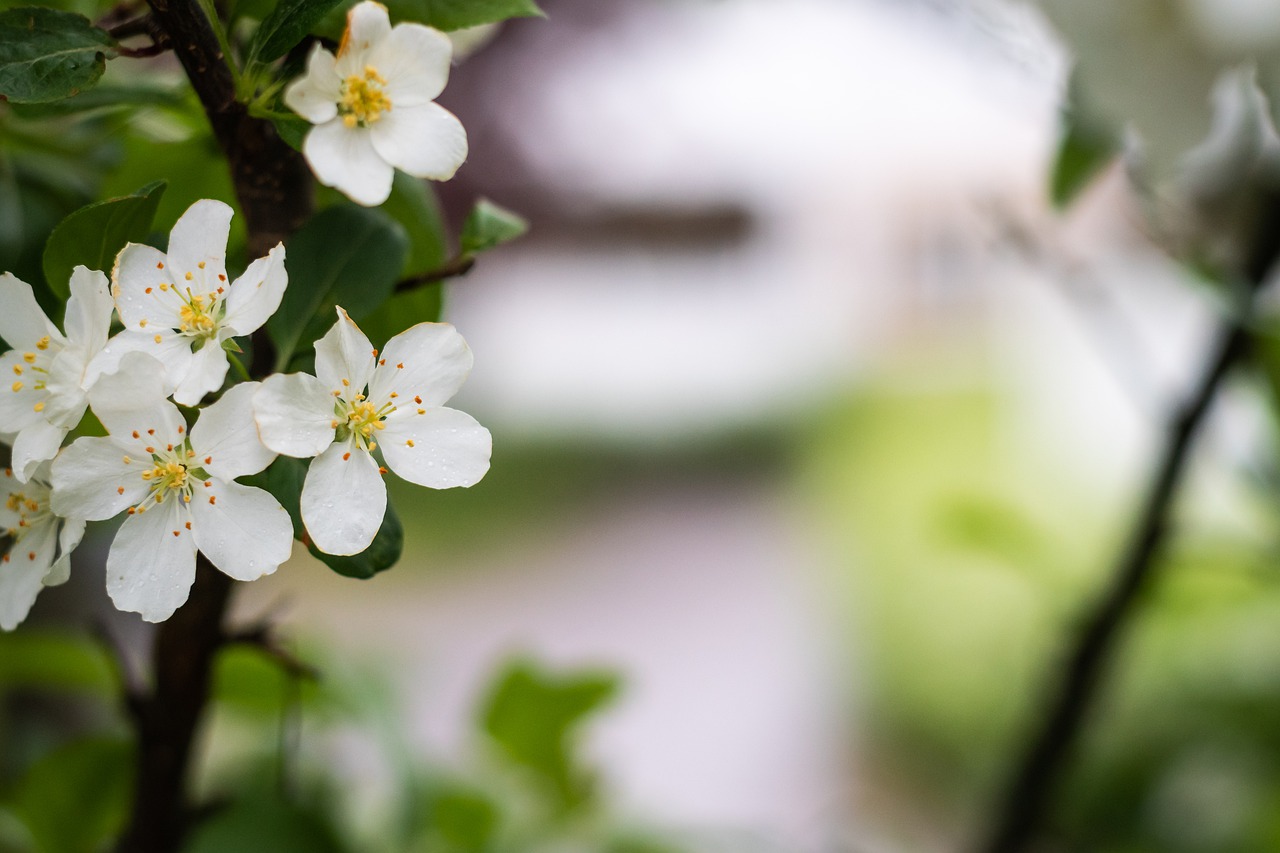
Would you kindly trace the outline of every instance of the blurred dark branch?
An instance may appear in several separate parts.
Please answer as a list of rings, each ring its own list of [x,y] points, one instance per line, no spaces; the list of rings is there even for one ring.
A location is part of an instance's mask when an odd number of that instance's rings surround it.
[[[1111,585],[1089,614],[1069,656],[1060,682],[1049,694],[1037,719],[1043,721],[1027,744],[999,804],[992,833],[981,849],[987,853],[1015,853],[1026,849],[1034,838],[1071,756],[1123,629],[1128,625],[1142,590],[1149,584],[1169,536],[1171,508],[1197,434],[1227,375],[1250,355],[1249,323],[1254,292],[1260,287],[1280,253],[1280,196],[1270,192],[1261,204],[1243,270],[1248,286],[1239,313],[1223,322],[1199,383],[1179,408],[1170,422],[1165,445],[1129,542],[1117,561]]]
[[[177,853],[197,812],[188,801],[189,768],[193,741],[208,703],[212,672],[217,651],[227,642],[222,626],[232,591],[232,580],[201,555],[197,559],[195,580],[187,603],[157,630],[152,652],[153,688],[130,699],[137,736],[137,771],[129,824],[116,849],[122,853]],[[154,44],[171,44],[204,108],[214,136],[228,160],[239,208],[247,223],[249,257],[259,257],[295,231],[313,212],[312,176],[300,154],[285,144],[269,122],[252,118],[237,97],[234,78],[212,25],[196,0],[146,0],[151,12],[145,19]],[[274,360],[265,336],[254,335],[253,376],[263,378]]]

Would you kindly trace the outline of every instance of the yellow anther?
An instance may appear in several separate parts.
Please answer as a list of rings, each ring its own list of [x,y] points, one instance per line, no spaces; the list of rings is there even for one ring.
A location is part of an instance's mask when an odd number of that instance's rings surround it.
[[[189,281],[194,279],[193,278],[193,274],[191,272],[187,272],[184,276],[185,280]]]
[[[44,336],[37,342],[36,347],[37,349],[42,351],[47,349],[50,344],[50,340],[49,336]]]
[[[13,392],[18,392],[24,387],[24,383],[20,381],[15,381],[11,387]]]
[[[154,342],[158,344],[162,342],[162,336],[158,334],[154,336]]]
[[[203,270],[206,266],[206,262],[202,261],[197,263],[198,268]]]
[[[409,447],[414,447],[415,445],[414,441],[412,439],[408,439],[405,444]]]
[[[36,403],[33,407],[34,412],[42,412],[45,407],[45,403],[42,401]]]
[[[36,354],[31,352],[23,353],[23,359],[26,363],[31,364],[35,363],[36,358]]]
[[[23,372],[23,368],[19,365],[15,364],[13,367],[13,372],[17,375],[21,375]]]
[[[386,81],[372,66],[366,66],[363,76],[352,75],[343,80],[341,99],[338,105],[339,114],[343,117],[344,125],[348,127],[365,126],[377,122],[383,113],[392,109],[392,103],[383,91]]]

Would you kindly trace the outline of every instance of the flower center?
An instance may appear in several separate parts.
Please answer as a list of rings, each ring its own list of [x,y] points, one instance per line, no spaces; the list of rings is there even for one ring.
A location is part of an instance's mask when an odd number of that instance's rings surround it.
[[[332,423],[337,432],[336,440],[342,442],[353,436],[362,449],[371,451],[377,448],[376,437],[377,433],[385,428],[385,418],[397,408],[389,402],[379,407],[367,400],[363,394],[358,394],[350,401],[340,398],[335,401],[335,418]]]
[[[190,503],[196,483],[203,478],[203,472],[191,463],[195,454],[184,441],[182,445],[175,447],[171,445],[164,449],[152,452],[152,467],[143,470],[140,475],[149,488],[147,494],[139,504],[129,509],[130,514],[146,512],[152,506],[163,503],[167,497],[174,496],[185,503]]]
[[[352,75],[343,80],[338,111],[346,127],[353,128],[357,126],[365,127],[378,121],[383,113],[392,109],[392,105],[382,88],[388,82],[371,66],[366,66],[363,75]]]
[[[219,317],[223,312],[223,306],[216,292],[204,295],[194,294],[188,289],[182,297],[183,303],[179,310],[179,331],[193,337],[207,338],[216,335]]]
[[[6,532],[15,542],[19,541],[29,532],[32,527],[49,516],[48,507],[35,497],[29,496],[23,492],[10,492],[6,500],[5,505],[8,510],[19,515],[16,526],[8,528]]]

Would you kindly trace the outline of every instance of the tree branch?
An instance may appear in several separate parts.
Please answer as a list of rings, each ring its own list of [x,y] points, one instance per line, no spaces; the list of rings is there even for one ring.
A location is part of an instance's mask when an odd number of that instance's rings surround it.
[[[1034,836],[1076,744],[1119,637],[1132,617],[1140,593],[1149,583],[1168,539],[1170,510],[1191,453],[1193,441],[1227,375],[1250,355],[1249,329],[1253,297],[1280,255],[1280,194],[1268,188],[1260,194],[1258,217],[1242,270],[1248,286],[1240,315],[1222,322],[1217,342],[1200,380],[1171,421],[1165,446],[1129,543],[1119,557],[1111,586],[1088,617],[1069,657],[1062,679],[1045,701],[1042,726],[1026,746],[1000,802],[992,835],[980,849],[988,853],[1014,853],[1025,849]]]
[[[157,630],[152,655],[154,686],[150,692],[133,700],[137,738],[137,773],[130,822],[118,846],[119,853],[177,853],[195,813],[186,799],[192,744],[208,702],[212,669],[216,653],[225,641],[222,624],[232,592],[232,579],[218,570],[201,554],[197,559],[195,580],[187,603]],[[295,231],[311,214],[313,203],[311,174],[302,156],[284,143],[269,122],[252,118],[236,97],[234,78],[211,24],[195,0],[147,0],[152,12],[146,19],[155,44],[171,44],[204,108],[216,140],[227,158],[241,213],[246,217],[249,257],[260,257]],[[255,334],[253,374],[257,379],[269,372],[273,360],[267,339]]]

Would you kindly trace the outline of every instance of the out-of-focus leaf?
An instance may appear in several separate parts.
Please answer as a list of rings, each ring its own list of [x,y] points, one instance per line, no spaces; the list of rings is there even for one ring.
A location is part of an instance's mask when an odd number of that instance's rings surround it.
[[[289,116],[291,117],[275,118],[272,121],[280,138],[288,145],[296,150],[301,151],[303,143],[313,124],[298,116]]]
[[[1089,183],[1120,151],[1120,138],[1106,123],[1090,113],[1080,104],[1081,95],[1073,77],[1069,105],[1062,114],[1059,147],[1053,164],[1050,182],[1050,194],[1053,204],[1059,208],[1066,208]]]
[[[75,265],[83,265],[90,269],[103,271],[110,275],[115,257],[128,242],[141,242],[149,235],[154,217],[167,185],[161,180],[141,188],[131,195],[95,203],[76,211],[59,223],[50,236],[43,257],[43,266],[46,282],[53,292],[64,299],[69,295],[69,279]]]
[[[13,798],[13,812],[26,825],[42,853],[90,853],[99,849],[122,829],[126,818],[133,776],[132,746],[129,742],[113,738],[90,738],[63,745],[32,766],[18,785]]]
[[[305,543],[310,553],[338,574],[359,579],[367,579],[393,566],[399,561],[403,548],[404,538],[403,527],[389,499],[382,524],[371,545],[359,554],[347,556],[330,555],[317,549],[306,534],[300,513],[300,495],[310,461],[280,456],[264,473],[245,480],[265,489],[275,496],[289,514],[294,528],[295,538]]]
[[[0,634],[0,690],[19,688],[36,688],[62,690],[112,696],[118,691],[118,684],[106,653],[100,645],[84,637],[23,630],[17,633]]]
[[[13,109],[15,114],[28,118],[43,118],[66,115],[97,109],[118,109],[141,106],[175,106],[182,102],[182,93],[169,88],[159,88],[152,86],[132,86],[104,84],[65,99],[45,103],[31,104],[16,104]]]
[[[404,228],[409,240],[409,252],[400,278],[427,273],[444,264],[448,254],[448,243],[443,216],[435,193],[425,181],[397,171],[390,199],[380,207]],[[390,338],[416,323],[439,321],[442,305],[442,289],[439,283],[419,287],[404,293],[395,294],[361,322],[361,327],[376,347],[382,348]]]
[[[516,661],[509,665],[500,675],[481,711],[480,721],[484,731],[496,742],[508,759],[543,776],[562,808],[569,808],[587,799],[591,792],[591,778],[576,764],[573,752],[573,733],[583,720],[615,697],[621,684],[615,674],[599,671],[580,671],[562,674],[548,673],[529,661]]]
[[[531,0],[392,0],[387,4],[394,20],[420,21],[443,31],[450,31],[520,17],[546,17],[540,8]]]
[[[328,820],[319,812],[286,802],[269,793],[257,792],[245,796],[197,827],[183,853],[321,853],[341,853],[345,850]]]
[[[452,781],[433,783],[427,794],[422,812],[426,835],[430,838],[429,849],[442,849],[457,853],[484,853],[490,849],[496,834],[500,818],[499,806],[484,792],[472,786]]]
[[[334,305],[340,305],[357,321],[381,305],[391,292],[403,267],[409,244],[403,229],[389,217],[377,210],[342,205],[321,211],[297,232],[288,245],[290,287],[286,290],[280,308],[267,324],[278,354],[278,369],[284,370],[296,349],[321,337],[336,320]]]
[[[323,17],[344,0],[280,0],[258,28],[250,43],[248,55],[262,62],[270,62],[283,56],[304,38]]]
[[[71,97],[93,85],[104,73],[106,59],[115,55],[115,39],[80,15],[39,7],[21,7],[0,12],[0,95],[15,103],[37,103]]]
[[[528,222],[518,215],[497,205],[486,199],[480,199],[465,220],[460,240],[462,254],[472,254],[484,251],[523,235],[528,229]]]

